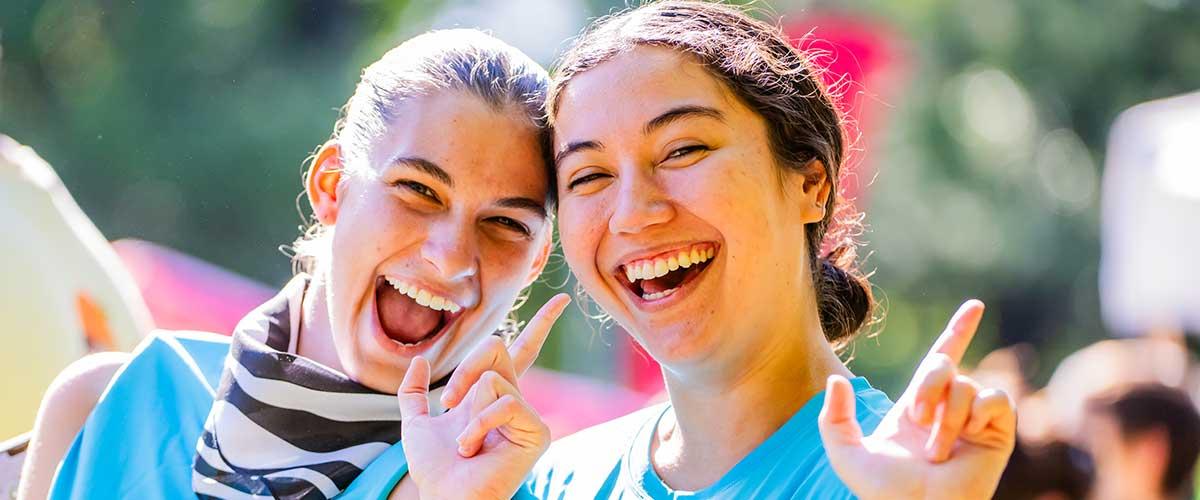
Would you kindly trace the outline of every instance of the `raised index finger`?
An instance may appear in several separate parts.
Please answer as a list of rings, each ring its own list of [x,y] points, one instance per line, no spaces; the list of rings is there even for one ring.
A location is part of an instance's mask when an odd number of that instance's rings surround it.
[[[935,342],[928,354],[940,353],[948,356],[956,366],[960,363],[980,323],[985,308],[984,303],[976,299],[972,299],[963,303],[956,312],[943,332]]]
[[[553,325],[569,303],[571,298],[566,293],[560,293],[548,300],[539,310],[510,346],[508,350],[514,366],[517,376],[521,376],[536,360]]]

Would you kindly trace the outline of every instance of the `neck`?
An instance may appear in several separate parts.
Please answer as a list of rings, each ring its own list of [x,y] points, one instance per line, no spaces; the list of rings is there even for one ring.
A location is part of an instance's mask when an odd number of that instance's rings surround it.
[[[327,285],[324,272],[318,270],[313,275],[303,297],[297,343],[297,354],[340,372],[344,372],[333,339],[333,332],[329,316],[326,297]]]
[[[815,395],[823,390],[828,376],[832,374],[852,375],[826,341],[813,306],[810,324],[779,324],[753,335],[770,340],[761,345],[746,349],[749,358],[732,362],[737,367],[706,375],[680,374],[664,366],[664,376],[673,409],[661,422],[651,451],[653,461],[660,475],[672,488],[694,490],[706,487],[716,482],[738,462],[775,432]]]

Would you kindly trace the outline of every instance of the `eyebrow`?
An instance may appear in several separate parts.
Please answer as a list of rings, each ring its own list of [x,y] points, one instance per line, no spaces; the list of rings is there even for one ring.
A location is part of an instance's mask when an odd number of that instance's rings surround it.
[[[648,121],[643,129],[643,135],[649,135],[655,131],[672,123],[689,118],[706,117],[724,122],[724,115],[718,110],[711,107],[695,105],[684,105],[669,110]]]
[[[453,187],[454,183],[450,175],[442,168],[435,163],[426,159],[418,157],[398,157],[392,161],[392,164],[405,166],[416,169],[436,178],[449,187]]]
[[[669,110],[648,121],[643,128],[643,135],[650,135],[655,131],[672,123],[689,118],[706,117],[724,122],[724,115],[715,108],[697,105],[683,105]],[[579,141],[570,143],[554,156],[554,162],[556,166],[566,157],[574,153],[586,150],[603,151],[604,145],[596,141]]]
[[[544,202],[539,202],[530,198],[522,197],[508,197],[497,200],[497,205],[502,207],[526,210],[531,212],[543,219],[547,217],[547,213]]]
[[[581,141],[570,143],[554,156],[554,162],[556,167],[564,158],[579,151],[588,150],[602,151],[604,149],[602,144],[596,141]]]

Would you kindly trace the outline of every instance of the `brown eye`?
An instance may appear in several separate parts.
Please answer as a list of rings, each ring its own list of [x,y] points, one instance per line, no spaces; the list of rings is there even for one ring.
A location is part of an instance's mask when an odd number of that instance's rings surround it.
[[[396,186],[404,188],[426,198],[436,202],[440,202],[440,200],[435,192],[427,186],[418,182],[409,180],[400,180],[395,183]]]
[[[576,187],[601,178],[608,177],[610,176],[608,174],[598,173],[592,173],[580,177],[573,180],[568,184],[567,189],[570,190]]]
[[[708,146],[700,145],[692,145],[679,148],[674,150],[668,154],[666,160],[675,159],[685,157],[694,153],[709,150]]]
[[[489,220],[507,229],[518,233],[523,236],[529,236],[531,233],[527,226],[511,218],[502,216],[500,217],[494,217]]]

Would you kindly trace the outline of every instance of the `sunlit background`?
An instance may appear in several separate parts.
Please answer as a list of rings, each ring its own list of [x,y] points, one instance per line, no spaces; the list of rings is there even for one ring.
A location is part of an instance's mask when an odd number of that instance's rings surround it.
[[[761,15],[776,20],[806,46],[821,51],[859,133],[849,188],[867,214],[863,255],[885,315],[869,337],[854,343],[852,368],[895,397],[953,309],[967,296],[986,300],[989,309],[970,361],[999,346],[1025,342],[1033,346],[1029,372],[1040,382],[1066,353],[1102,338],[1126,333],[1103,319],[1100,288],[1102,183],[1109,132],[1121,112],[1139,103],[1200,90],[1200,3],[1190,0],[993,1],[989,0],[757,1]],[[280,250],[296,237],[303,222],[297,205],[303,161],[330,134],[339,109],[352,92],[360,70],[399,42],[431,28],[483,27],[548,65],[586,22],[624,4],[601,0],[299,1],[196,0],[171,2],[96,0],[3,0],[0,4],[0,131],[34,148],[54,166],[75,198],[109,240],[136,238],[178,250],[276,288],[291,276],[290,259]],[[539,363],[543,366],[633,385],[639,362],[620,333],[574,310],[557,328]],[[575,289],[559,257],[522,312],[528,314],[556,289]],[[1180,233],[1200,230],[1196,218],[1171,221]],[[16,244],[0,234],[0,245]]]

